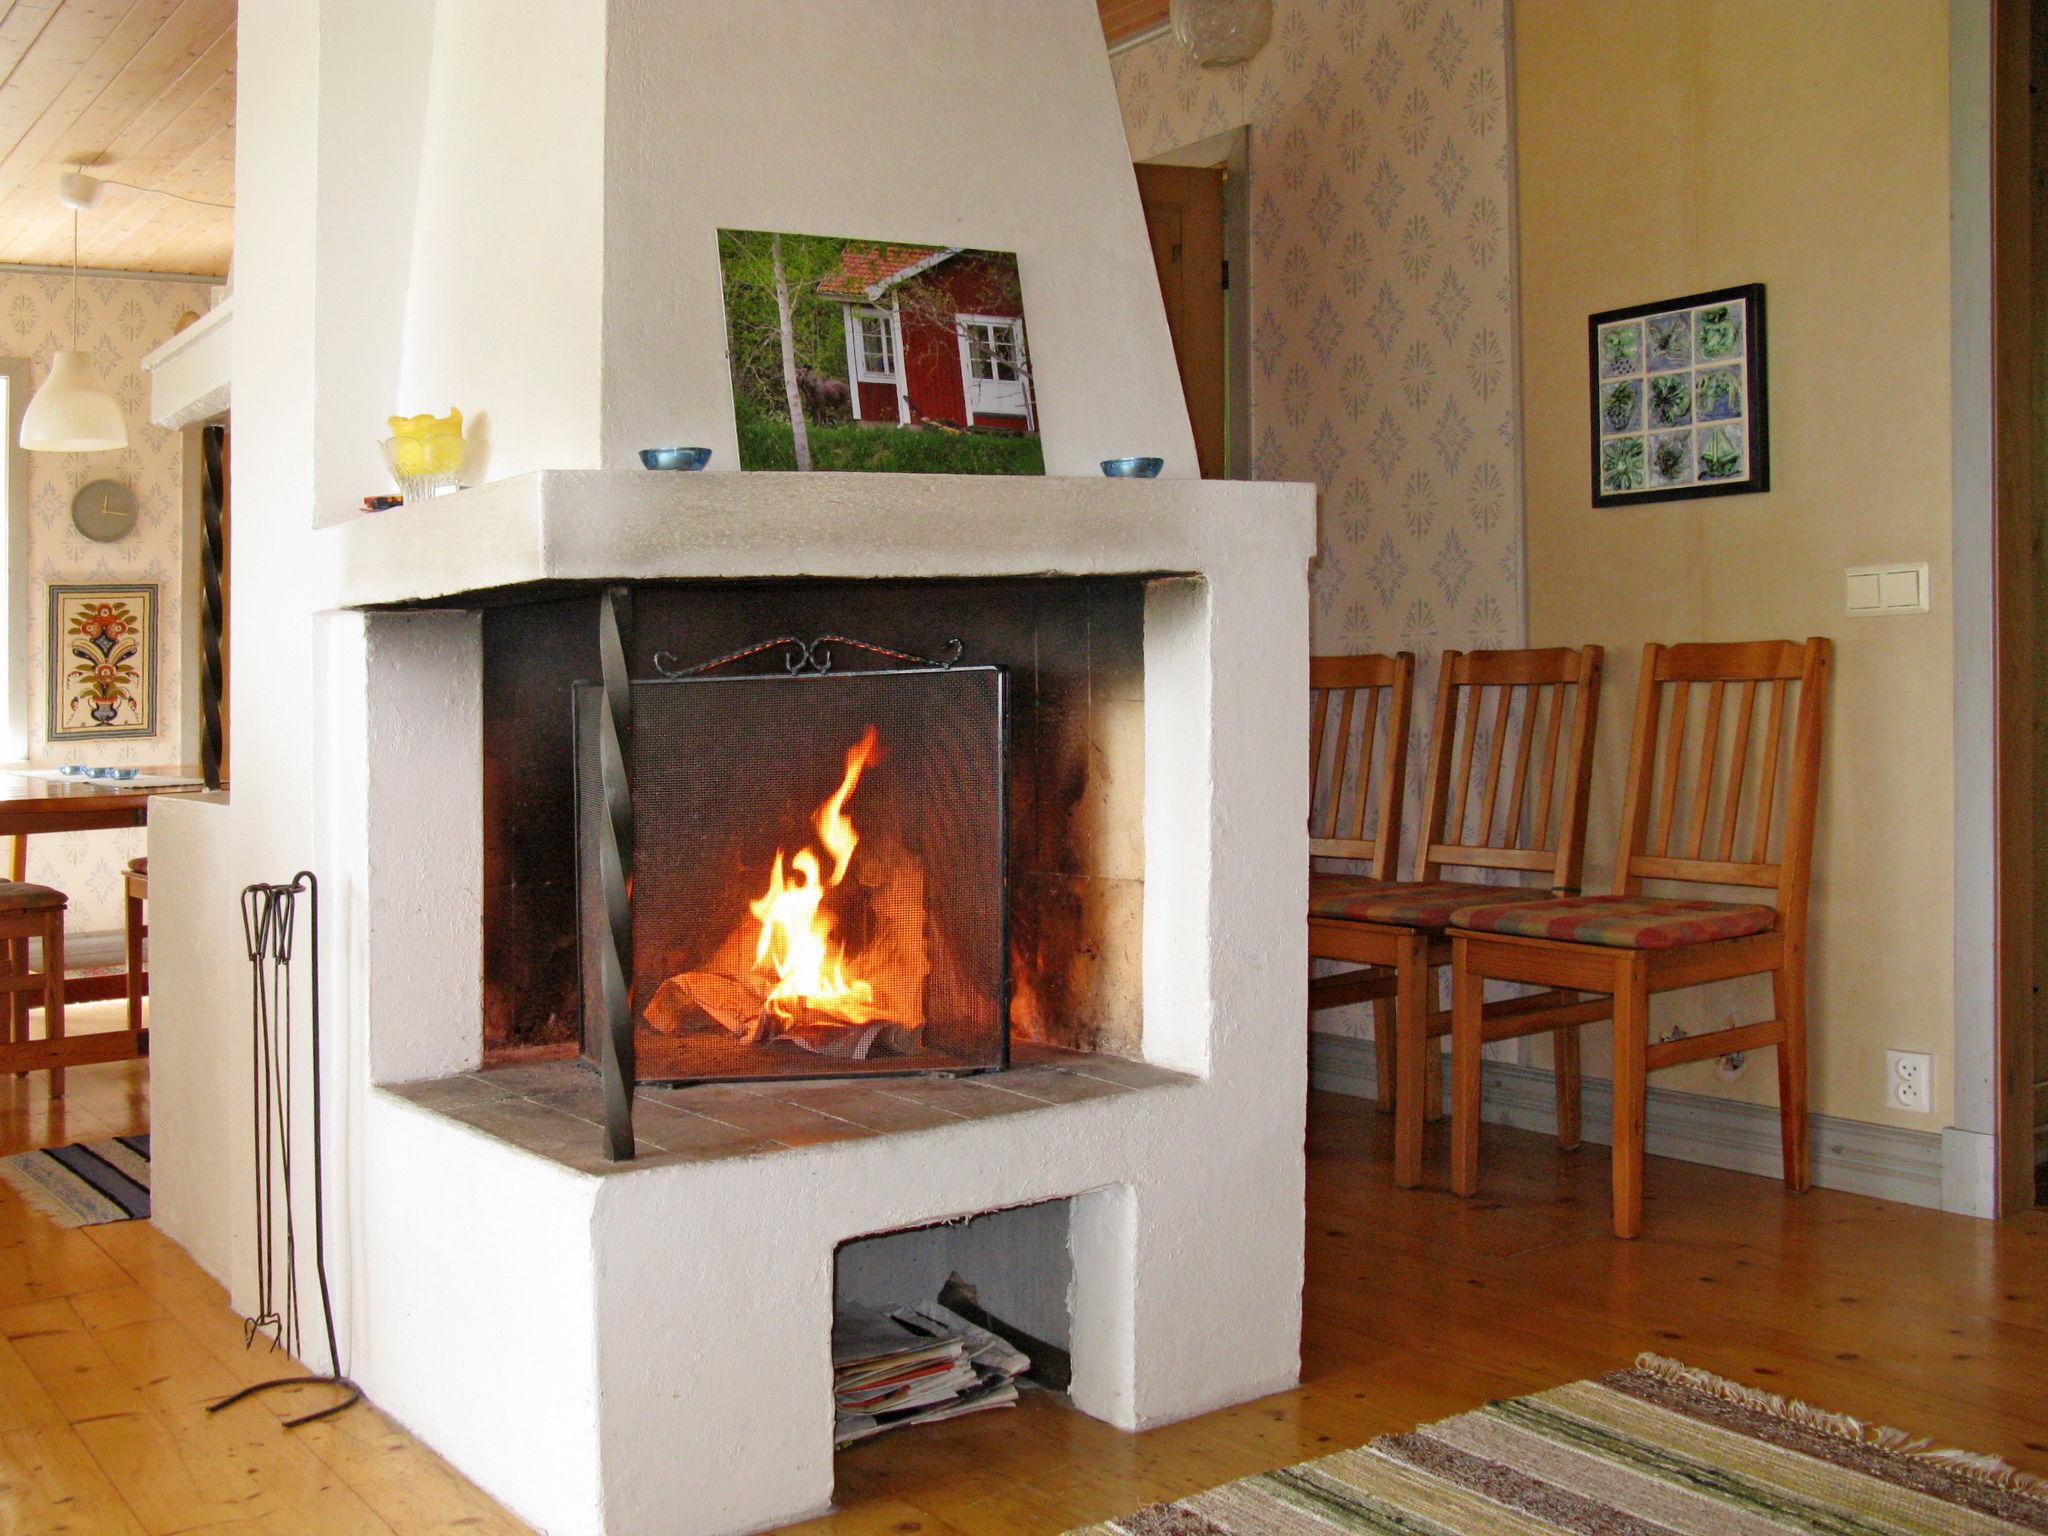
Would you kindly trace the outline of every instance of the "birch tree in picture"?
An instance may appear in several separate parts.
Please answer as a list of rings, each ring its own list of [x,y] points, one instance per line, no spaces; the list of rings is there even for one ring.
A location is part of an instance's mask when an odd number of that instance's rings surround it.
[[[783,384],[791,426],[796,470],[808,472],[812,467],[808,428],[798,376],[795,332],[788,276],[783,257],[782,235],[778,231],[771,238],[771,257],[777,310]]]

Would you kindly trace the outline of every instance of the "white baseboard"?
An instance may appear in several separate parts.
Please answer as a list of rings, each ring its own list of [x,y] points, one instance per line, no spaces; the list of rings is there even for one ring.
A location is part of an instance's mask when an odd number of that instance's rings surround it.
[[[1943,1136],[1816,1114],[1809,1120],[1813,1182],[1823,1187],[1939,1209],[1943,1207]],[[1778,1113],[1774,1108],[1650,1086],[1646,1106],[1646,1147],[1650,1154],[1773,1177],[1782,1172]],[[1554,1136],[1557,1127],[1553,1076],[1544,1070],[1488,1060],[1483,1067],[1482,1120]],[[1310,1036],[1311,1087],[1368,1098],[1376,1095],[1375,1051],[1371,1040],[1314,1032]],[[1587,1142],[1611,1142],[1612,1094],[1609,1082],[1588,1078],[1582,1084],[1582,1135]]]

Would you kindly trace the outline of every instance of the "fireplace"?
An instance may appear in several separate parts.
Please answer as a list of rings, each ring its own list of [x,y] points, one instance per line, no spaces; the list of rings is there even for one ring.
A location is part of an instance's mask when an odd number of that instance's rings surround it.
[[[604,852],[611,819],[603,770],[604,689],[591,683],[575,688],[578,931],[586,1059],[601,1060],[612,940],[607,901],[623,893],[630,909],[630,967],[620,967],[632,1029],[633,1076],[640,1084],[994,1070],[1007,1065],[1010,1006],[1006,826],[1008,679],[1004,667],[930,660],[836,635],[766,641],[691,668],[657,654],[654,678],[630,683],[631,723],[624,746],[632,847],[622,893],[609,889]]]

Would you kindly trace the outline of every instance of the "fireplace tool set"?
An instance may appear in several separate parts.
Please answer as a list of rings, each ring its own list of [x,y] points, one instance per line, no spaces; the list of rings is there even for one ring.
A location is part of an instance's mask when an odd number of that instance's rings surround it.
[[[325,1257],[318,882],[310,871],[301,871],[285,884],[251,884],[242,892],[242,913],[252,984],[252,1132],[256,1206],[257,1312],[245,1321],[245,1346],[267,1329],[274,1349],[281,1347],[296,1356],[301,1346],[295,1223],[292,1049],[294,1043],[293,958],[298,896],[307,895],[310,936],[310,1049],[314,1267],[331,1372],[280,1377],[251,1384],[209,1406],[211,1413],[272,1389],[326,1384],[341,1390],[338,1401],[284,1421],[287,1429],[332,1416],[360,1400],[360,1389],[341,1373]],[[279,1203],[282,1207],[283,1294],[281,1304],[275,1293]]]

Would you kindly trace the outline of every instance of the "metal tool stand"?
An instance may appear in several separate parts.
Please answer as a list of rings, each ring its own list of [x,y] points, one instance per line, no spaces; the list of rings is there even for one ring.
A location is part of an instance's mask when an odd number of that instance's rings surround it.
[[[284,1421],[284,1427],[293,1428],[331,1416],[361,1400],[361,1390],[342,1374],[324,1254],[323,1122],[321,1084],[319,903],[317,879],[310,871],[301,871],[287,884],[253,884],[241,893],[246,948],[252,974],[252,1133],[255,1177],[258,1298],[256,1315],[245,1321],[245,1346],[267,1328],[273,1346],[298,1355],[300,1343],[293,1188],[292,1081],[293,1004],[292,965],[298,895],[307,894],[310,929],[310,1037],[315,1271],[331,1373],[280,1377],[251,1384],[209,1406],[211,1413],[268,1390],[330,1384],[343,1394],[334,1403]],[[283,1215],[284,1294],[280,1311],[273,1290],[277,1253],[276,1220],[280,1198]]]

